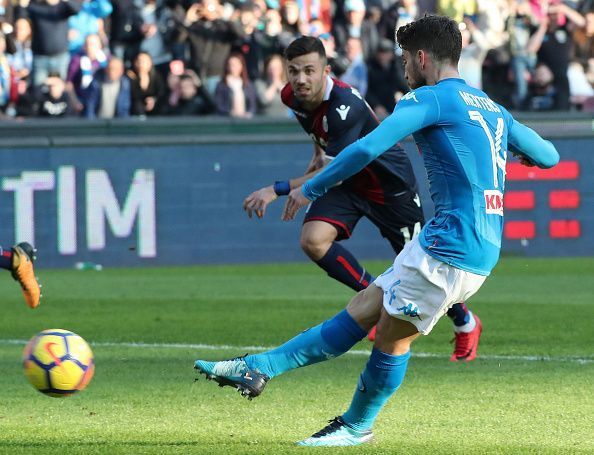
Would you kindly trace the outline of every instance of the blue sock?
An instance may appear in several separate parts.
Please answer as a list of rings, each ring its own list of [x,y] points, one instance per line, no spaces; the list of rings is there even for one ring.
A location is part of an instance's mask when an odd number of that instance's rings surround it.
[[[305,331],[273,350],[259,354],[246,356],[245,360],[249,368],[258,370],[271,378],[292,369],[313,364],[336,357],[346,352],[367,335],[367,334],[344,309],[332,318],[319,325]]]
[[[464,302],[462,302],[453,305],[447,312],[447,314],[452,320],[455,326],[462,326],[470,322],[470,313],[467,307]]]
[[[326,271],[329,276],[351,288],[356,291],[360,291],[366,288],[375,278],[364,269],[358,262],[354,256],[337,242],[334,242],[327,253],[320,260],[316,261],[317,265]]]
[[[360,377],[359,382],[349,409],[342,417],[347,424],[353,428],[360,431],[371,429],[379,412],[390,397],[400,386],[405,375],[410,355],[410,351],[405,354],[397,356],[384,353],[374,348],[365,369]]]

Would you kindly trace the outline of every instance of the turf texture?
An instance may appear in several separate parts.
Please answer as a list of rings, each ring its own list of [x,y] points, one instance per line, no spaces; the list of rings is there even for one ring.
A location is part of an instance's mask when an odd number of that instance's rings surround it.
[[[262,396],[249,403],[232,390],[204,380],[194,382],[193,362],[196,358],[221,359],[278,344],[341,310],[353,293],[327,277],[313,264],[127,269],[109,269],[102,271],[46,270],[39,273],[44,286],[42,306],[33,311],[24,306],[17,286],[6,273],[0,283],[2,320],[0,328],[0,453],[132,453],[224,453],[283,454],[310,452],[293,444],[312,434],[346,409],[366,360],[367,341],[355,347],[358,353],[286,374],[271,381]],[[449,363],[451,326],[446,317],[431,334],[415,343],[405,383],[379,416],[372,445],[330,450],[334,453],[438,454],[451,453],[594,453],[594,330],[594,259],[541,259],[503,258],[495,271],[469,305],[485,324],[477,361],[467,364]],[[30,387],[22,373],[21,353],[25,340],[46,328],[67,328],[86,338],[95,352],[96,374],[88,389],[72,397],[56,399],[43,396]],[[366,263],[373,272],[380,273],[388,263]]]

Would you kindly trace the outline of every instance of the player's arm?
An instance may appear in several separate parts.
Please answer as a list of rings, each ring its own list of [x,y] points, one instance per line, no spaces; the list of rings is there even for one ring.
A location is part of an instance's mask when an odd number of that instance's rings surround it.
[[[361,99],[357,97],[349,106],[341,105],[342,114],[341,116],[335,106],[331,107],[326,117],[328,135],[326,149],[322,149],[316,142],[314,145],[314,155],[305,175],[296,179],[290,180],[290,184],[291,190],[299,187],[319,173],[324,166],[344,149],[349,145],[358,140],[367,121],[370,114],[368,105]],[[338,181],[333,186],[340,185],[342,181]]]
[[[348,146],[330,163],[317,175],[303,184],[301,188],[292,191],[283,218],[284,220],[292,219],[299,208],[325,194],[333,185],[354,175],[395,144],[414,132],[436,123],[439,119],[440,114],[437,99],[432,91],[422,89],[410,93],[399,102],[392,114],[388,117],[374,130],[366,136]]]
[[[535,131],[519,122],[513,118],[508,130],[508,148],[515,156],[519,156],[520,160],[524,165],[531,166],[537,165],[540,168],[550,168],[556,165],[559,160],[559,154],[553,144],[539,136]]]
[[[265,214],[266,209],[268,205],[280,196],[288,195],[292,189],[300,187],[305,182],[320,172],[323,166],[323,161],[315,166],[313,166],[318,151],[314,149],[314,155],[305,175],[285,181],[278,181],[271,185],[262,188],[253,192],[244,199],[243,208],[247,213],[250,219],[254,212],[258,218],[262,218]],[[316,145],[322,153],[321,158],[323,159],[323,150]],[[317,167],[319,165],[322,167]]]
[[[314,150],[312,158],[306,170],[306,175],[314,171],[321,169],[325,164],[324,160],[325,156],[324,150],[316,143],[314,143]]]
[[[311,160],[303,176],[288,180],[282,181],[278,181],[271,185],[265,187],[253,192],[244,199],[243,208],[251,219],[253,212],[259,219],[264,216],[267,206],[280,196],[288,195],[292,189],[300,186],[305,181],[315,175],[324,164],[324,151],[319,145],[314,142],[314,152]],[[291,109],[290,99],[289,95],[292,89],[288,83],[281,91],[281,101]]]

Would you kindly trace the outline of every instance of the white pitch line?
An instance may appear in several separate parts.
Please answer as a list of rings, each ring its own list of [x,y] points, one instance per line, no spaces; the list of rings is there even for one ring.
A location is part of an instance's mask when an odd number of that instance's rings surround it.
[[[171,343],[118,342],[90,342],[91,347],[120,347],[144,349],[185,349],[208,350],[227,350],[241,352],[259,351],[259,352],[273,349],[275,347],[257,346],[248,346],[201,344]],[[587,364],[594,363],[594,358],[590,357],[558,356],[542,356],[534,355],[530,356],[512,355],[482,355],[478,357],[483,360],[515,361],[544,362],[569,362],[581,364]],[[412,357],[423,358],[429,358],[444,359],[449,358],[449,355],[413,351]],[[0,345],[25,345],[28,340],[8,339],[0,339]],[[345,354],[360,356],[369,356],[370,351],[366,350],[351,350]]]

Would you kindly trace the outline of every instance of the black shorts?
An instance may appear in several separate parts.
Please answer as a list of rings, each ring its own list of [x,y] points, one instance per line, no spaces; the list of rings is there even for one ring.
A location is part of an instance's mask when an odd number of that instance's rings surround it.
[[[405,243],[418,233],[424,222],[424,217],[418,196],[413,191],[406,191],[395,196],[383,204],[377,203],[364,198],[348,188],[341,185],[330,190],[323,196],[312,203],[305,214],[304,223],[311,221],[323,221],[333,225],[338,231],[337,240],[349,239],[358,221],[363,217],[368,218],[373,224],[379,228],[381,235],[389,241],[396,254],[401,251]]]

